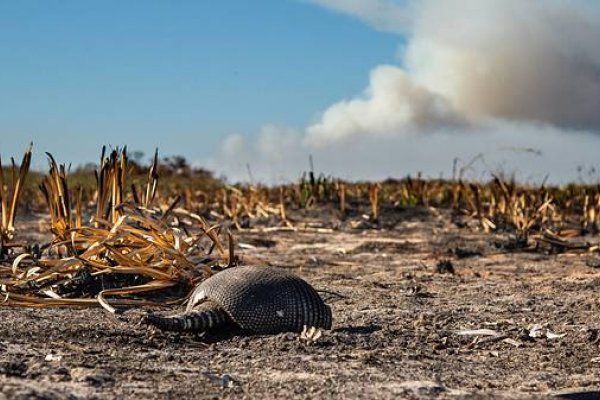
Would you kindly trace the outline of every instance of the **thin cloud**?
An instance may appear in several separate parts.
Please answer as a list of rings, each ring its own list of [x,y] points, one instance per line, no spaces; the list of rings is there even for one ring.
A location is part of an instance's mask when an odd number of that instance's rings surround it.
[[[405,33],[411,20],[411,16],[406,6],[407,1],[379,0],[306,0],[309,2],[337,12],[340,12],[356,18],[366,23],[377,30],[395,33]]]

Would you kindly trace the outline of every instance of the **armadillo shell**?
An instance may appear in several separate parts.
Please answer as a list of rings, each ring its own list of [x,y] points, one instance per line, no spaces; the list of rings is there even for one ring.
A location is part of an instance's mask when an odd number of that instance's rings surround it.
[[[270,267],[246,266],[240,266],[227,269],[212,276],[200,284],[193,293],[187,306],[188,310],[205,300],[211,300],[220,306],[242,329],[256,333],[301,332],[304,326],[331,329],[332,317],[330,308],[325,304],[313,287],[299,277],[279,269]]]

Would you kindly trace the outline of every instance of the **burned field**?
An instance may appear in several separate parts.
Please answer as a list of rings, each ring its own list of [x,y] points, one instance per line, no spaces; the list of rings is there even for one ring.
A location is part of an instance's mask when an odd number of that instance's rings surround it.
[[[162,188],[152,197],[152,183],[135,195],[124,186],[106,184],[86,198],[85,191],[62,184],[70,178],[57,167],[49,176],[61,185],[47,185],[46,201],[59,205],[49,215],[43,198],[36,207],[34,190],[25,189],[20,200],[34,204],[16,216],[13,233],[3,225],[2,282],[0,317],[0,398],[234,398],[279,397],[416,398],[543,398],[564,391],[593,391],[600,388],[600,327],[596,321],[599,310],[598,187],[575,187],[568,189],[522,188],[500,179],[487,185],[409,180],[379,184],[348,184],[310,176],[295,186],[268,189],[220,187],[202,194],[191,189],[177,199],[178,188]],[[140,310],[174,312],[183,308],[182,301],[207,268],[232,264],[276,265],[309,280],[333,309],[334,327],[312,342],[295,333],[248,337],[235,330],[198,335],[155,332],[138,323]],[[112,177],[123,161],[117,154],[106,175]],[[58,188],[75,193],[66,206]],[[107,200],[97,214],[103,193]]]

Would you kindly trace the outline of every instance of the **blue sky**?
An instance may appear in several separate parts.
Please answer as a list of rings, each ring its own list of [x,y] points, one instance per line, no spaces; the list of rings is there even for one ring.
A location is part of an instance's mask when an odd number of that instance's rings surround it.
[[[180,153],[197,162],[214,153],[223,137],[233,133],[252,135],[263,123],[278,123],[301,127],[331,102],[360,90],[371,67],[381,62],[395,62],[398,37],[375,31],[357,21],[300,1],[286,0],[262,0],[258,3],[242,0],[202,1],[157,1],[20,0],[0,2],[0,150],[3,156],[20,154],[27,141],[33,140],[38,152],[50,151],[63,160],[75,163],[95,160],[102,144],[128,144],[131,149],[140,149],[149,154],[156,145],[164,155]],[[36,160],[43,165],[44,159],[39,155]]]
[[[311,154],[319,171],[348,179],[382,179],[423,172],[425,176],[449,176],[455,157],[466,165],[472,158],[479,160],[471,176],[485,179],[491,173],[515,173],[519,179],[539,183],[549,174],[552,183],[579,179],[583,170],[588,181],[600,182],[600,162],[596,154],[600,146],[600,6],[588,0],[550,0],[525,2],[521,0],[124,0],[0,0],[0,153],[2,157],[19,156],[29,141],[35,142],[34,168],[45,168],[44,151],[52,152],[60,162],[78,164],[96,160],[102,145],[124,145],[150,155],[157,146],[162,156],[182,155],[195,165],[205,166],[236,181],[248,179],[248,164],[255,179],[273,183],[297,178],[306,167]]]

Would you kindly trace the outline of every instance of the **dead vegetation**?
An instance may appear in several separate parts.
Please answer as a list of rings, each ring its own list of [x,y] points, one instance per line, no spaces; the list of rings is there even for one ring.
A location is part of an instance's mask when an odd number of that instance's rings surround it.
[[[32,150],[31,144],[25,152],[19,168],[15,163],[14,158],[11,158],[11,168],[10,166],[11,177],[10,184],[5,183],[4,170],[0,157],[0,214],[1,218],[0,229],[0,256],[4,253],[6,248],[10,246],[10,241],[14,238],[15,230],[15,219],[16,213],[23,187],[25,183],[31,162]]]
[[[157,157],[149,170],[148,180],[142,193],[138,194],[134,184],[128,196],[126,189],[128,173],[127,151],[113,150],[107,157],[103,149],[100,166],[96,173],[96,188],[91,199],[82,199],[82,188],[70,189],[67,168],[58,164],[49,153],[49,171],[40,185],[50,216],[50,229],[54,240],[44,245],[14,244],[7,248],[0,271],[0,281],[4,305],[24,306],[101,305],[111,312],[115,311],[114,305],[145,305],[154,303],[139,296],[146,293],[162,293],[161,301],[181,301],[204,274],[210,274],[210,265],[233,263],[233,254],[227,252],[219,237],[219,227],[211,226],[199,215],[177,208],[178,198],[163,208],[153,206],[157,188]],[[15,203],[13,199],[5,229],[7,239],[12,239]],[[18,198],[18,190],[26,175],[26,168],[21,167],[24,172],[13,181],[13,198]],[[25,158],[28,162],[31,154],[29,150]],[[196,230],[188,230],[186,226],[193,226]],[[84,207],[84,201],[93,207]]]
[[[509,232],[511,239],[497,246],[503,251],[539,251],[547,253],[580,252],[599,252],[598,241],[594,239],[600,230],[600,185],[572,185],[565,187],[527,187],[495,175],[489,183],[435,180],[408,177],[398,181],[351,183],[308,172],[297,183],[274,187],[258,185],[229,185],[208,180],[205,174],[198,180],[188,171],[178,178],[178,169],[171,170],[168,180],[159,183],[159,160],[157,151],[150,166],[144,168],[137,163],[130,164],[126,148],[103,153],[92,177],[84,178],[81,171],[72,176],[65,164],[60,164],[48,153],[49,172],[38,180],[39,189],[25,188],[32,152],[28,147],[19,167],[13,159],[7,179],[0,173],[0,192],[2,219],[0,234],[0,291],[5,306],[101,305],[114,313],[116,306],[124,306],[183,301],[194,284],[210,273],[212,266],[234,265],[233,242],[229,229],[242,230],[262,229],[285,230],[320,229],[384,229],[386,220],[399,210],[416,207],[452,208],[457,224],[489,232]],[[44,244],[19,242],[16,210],[21,203],[31,210],[47,210],[53,241]],[[310,211],[320,207],[334,210],[334,221],[317,221],[311,225],[295,223],[288,210]]]

